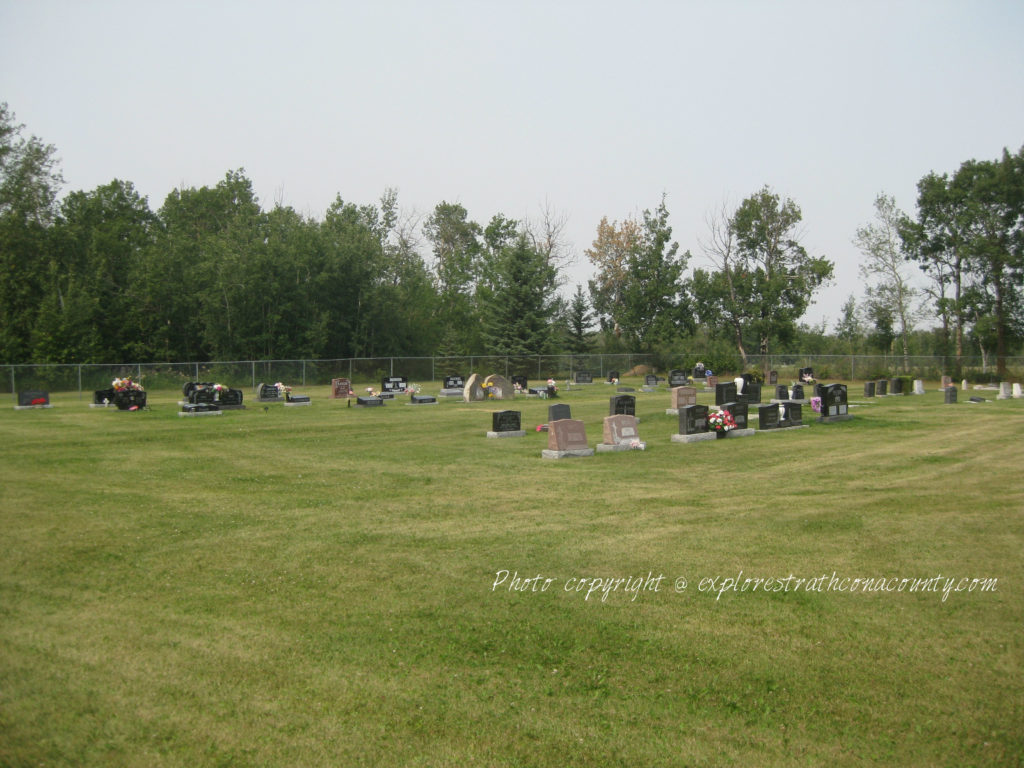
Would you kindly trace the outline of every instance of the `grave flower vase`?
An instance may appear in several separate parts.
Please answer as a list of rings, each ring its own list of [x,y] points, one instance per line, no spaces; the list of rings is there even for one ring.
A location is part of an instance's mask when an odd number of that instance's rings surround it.
[[[724,430],[718,430],[714,433],[716,434],[716,439],[722,439],[727,437],[728,436],[728,432]]]

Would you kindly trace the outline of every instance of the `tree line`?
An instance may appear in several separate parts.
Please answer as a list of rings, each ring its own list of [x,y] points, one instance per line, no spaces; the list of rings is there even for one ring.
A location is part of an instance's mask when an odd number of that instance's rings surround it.
[[[851,295],[833,332],[799,323],[815,293],[834,276],[830,259],[809,254],[799,241],[800,207],[766,187],[710,218],[700,266],[673,239],[665,197],[638,217],[598,223],[594,241],[584,252],[594,276],[567,296],[561,294],[571,254],[563,236],[565,219],[545,209],[538,221],[518,221],[497,213],[482,226],[458,203],[441,202],[423,219],[403,212],[393,189],[369,205],[345,201],[339,195],[319,220],[281,204],[264,210],[243,170],[230,171],[213,187],[174,189],[154,211],[129,181],[116,180],[95,189],[60,194],[63,183],[54,147],[24,132],[5,103],[0,105],[0,360],[10,363],[142,362],[485,354],[518,355],[628,351],[652,353],[669,366],[682,348],[721,369],[746,368],[748,355],[813,351],[825,343],[834,351],[965,355],[974,348],[1003,360],[1024,338],[1024,149],[991,162],[968,161],[954,175],[929,174],[920,181],[917,217],[906,216],[883,194],[876,201],[876,220],[856,231],[866,289],[860,303]],[[914,288],[905,269],[916,263],[930,280],[924,292]],[[922,332],[916,325],[930,316],[937,330]]]

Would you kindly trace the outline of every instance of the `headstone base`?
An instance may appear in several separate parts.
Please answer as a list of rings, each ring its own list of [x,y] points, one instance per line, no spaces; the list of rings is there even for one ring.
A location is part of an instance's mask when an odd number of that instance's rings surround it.
[[[436,405],[438,401],[433,396],[419,395],[412,395],[410,399],[409,405]]]
[[[109,402],[105,403],[91,403],[89,408],[107,408],[116,407],[113,402]]]
[[[560,450],[550,450],[548,449],[542,450],[542,458],[549,459],[558,459],[574,457],[584,457],[593,456],[595,452],[594,449],[586,448],[588,449]]]
[[[710,431],[708,432],[689,434],[675,434],[671,436],[671,441],[678,443],[689,443],[719,439],[717,432]],[[753,436],[758,431],[752,428],[736,429],[728,431],[725,439]]]
[[[821,416],[817,418],[817,423],[830,423],[848,421],[852,419],[854,415],[848,414],[841,414],[843,415]]]
[[[53,408],[52,404],[42,404],[38,405],[18,405],[14,406],[14,410],[27,410],[44,409]]]
[[[219,410],[204,410],[200,411],[179,411],[177,415],[181,417],[217,416],[222,415],[223,411]]]
[[[357,407],[382,407],[384,403],[383,399],[376,397],[357,397],[357,401],[356,403]]]
[[[760,434],[769,434],[779,432],[809,428],[809,425],[805,424],[799,424],[797,425],[793,425],[768,429],[766,430],[760,430]],[[850,417],[843,417],[844,420]]]
[[[596,451],[601,453],[610,452],[620,452],[637,450],[642,451],[646,450],[646,442],[639,442],[636,444],[627,443],[611,444],[598,444],[596,447]]]
[[[247,406],[243,405],[221,405],[219,409],[223,411],[230,410],[245,410]]]
[[[295,407],[310,406],[312,401],[308,399],[304,400],[300,400],[294,399],[284,403],[284,407]]]
[[[717,439],[716,434],[712,432],[698,432],[691,434],[675,434],[671,436],[671,441],[677,443],[691,443],[709,440],[713,440]]]
[[[523,429],[518,431],[497,432],[489,431],[487,433],[487,438],[496,438],[519,437],[525,437],[526,433]]]
[[[464,395],[464,389],[455,389],[449,388],[447,389],[442,389],[439,394],[440,397],[449,398],[457,398],[462,399]]]

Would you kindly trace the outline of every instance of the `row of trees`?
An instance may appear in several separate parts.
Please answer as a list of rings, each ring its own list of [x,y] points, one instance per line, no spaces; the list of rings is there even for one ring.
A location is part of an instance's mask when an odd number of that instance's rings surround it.
[[[214,187],[175,189],[155,212],[127,180],[59,196],[62,182],[53,147],[23,134],[6,105],[0,105],[0,360],[7,362],[80,362],[351,357],[616,351],[654,352],[670,365],[682,347],[705,358],[746,367],[748,353],[794,352],[828,331],[799,325],[815,291],[832,278],[832,262],[809,254],[799,242],[800,208],[767,188],[709,218],[709,236],[700,246],[705,265],[690,269],[692,255],[673,241],[666,202],[622,222],[601,220],[587,256],[594,278],[565,298],[560,293],[571,254],[564,238],[564,219],[544,210],[539,221],[516,221],[497,214],[482,226],[459,204],[441,202],[423,219],[402,212],[393,189],[369,206],[336,199],[320,220],[300,215],[287,205],[263,210],[244,171],[231,171]],[[918,311],[904,268],[916,259],[933,281],[934,314],[960,354],[972,333],[1003,354],[1021,335],[1021,155],[1005,155],[1000,163],[968,163],[952,178],[930,175],[921,181],[916,221],[897,211],[891,198],[879,197],[876,221],[856,233],[868,286],[862,306],[851,297],[832,340],[888,352],[898,337],[908,354]]]

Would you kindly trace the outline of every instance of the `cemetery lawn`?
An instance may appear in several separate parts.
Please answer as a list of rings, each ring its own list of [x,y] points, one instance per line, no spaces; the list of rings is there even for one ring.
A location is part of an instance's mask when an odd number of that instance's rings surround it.
[[[866,399],[850,384],[851,421],[821,425],[805,405],[803,429],[691,444],[673,443],[668,391],[634,394],[645,451],[546,461],[547,434],[535,432],[552,401],[485,402],[355,408],[315,387],[310,407],[255,404],[217,417],[179,418],[176,392],[149,392],[150,409],[134,413],[92,408],[76,394],[55,393],[49,410],[0,409],[0,765],[7,766],[908,766],[1021,766],[1024,744],[1024,399],[945,403],[932,382],[926,395]],[[560,393],[596,445],[613,388],[600,383]],[[487,439],[491,410],[521,410],[525,438]],[[586,594],[597,577],[617,589]]]

